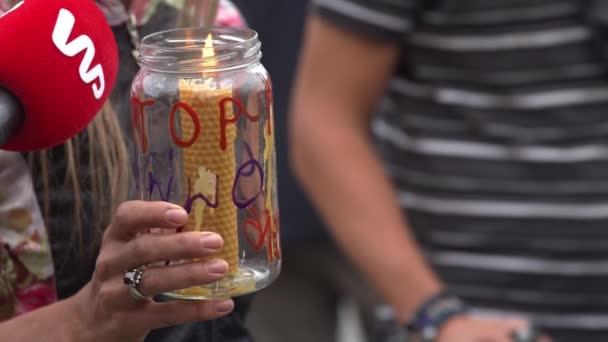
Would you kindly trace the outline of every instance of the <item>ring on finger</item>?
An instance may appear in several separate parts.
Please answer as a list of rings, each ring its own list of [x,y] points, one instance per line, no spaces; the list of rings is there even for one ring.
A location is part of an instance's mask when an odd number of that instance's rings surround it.
[[[126,271],[123,276],[123,283],[127,286],[129,293],[132,297],[138,301],[144,302],[148,301],[148,297],[144,296],[138,289],[138,285],[139,286],[143,277],[143,274],[147,266],[140,266],[133,269]]]

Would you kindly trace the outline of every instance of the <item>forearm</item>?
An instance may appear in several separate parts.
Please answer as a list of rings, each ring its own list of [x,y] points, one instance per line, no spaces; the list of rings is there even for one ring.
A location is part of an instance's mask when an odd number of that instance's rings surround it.
[[[67,299],[56,303],[16,317],[0,323],[0,336],[8,341],[15,342],[29,342],[34,341],[57,342],[62,342],[81,341],[78,332],[78,321],[74,318],[76,314],[71,307],[71,299]]]
[[[295,172],[325,219],[339,244],[388,302],[396,307],[401,320],[406,320],[420,303],[429,296],[439,291],[442,286],[431,270],[407,228],[390,183],[385,175],[368,139],[365,129],[339,121],[333,124],[328,120],[322,124],[304,123],[311,120],[300,120],[292,131],[294,136],[292,155]],[[326,117],[334,117],[328,110]],[[305,113],[312,109],[301,108]]]

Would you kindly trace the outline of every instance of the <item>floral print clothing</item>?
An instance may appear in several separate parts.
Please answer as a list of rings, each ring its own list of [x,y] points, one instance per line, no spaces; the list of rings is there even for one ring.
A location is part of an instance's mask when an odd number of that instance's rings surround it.
[[[34,191],[29,169],[21,154],[13,152],[0,151],[0,321],[14,316],[52,303],[57,300],[54,279],[53,265],[48,237]]]
[[[105,15],[110,25],[115,26],[122,24],[128,20],[129,14],[134,15],[138,25],[144,24],[156,9],[158,4],[165,0],[133,0],[131,7],[128,12],[120,0],[97,0],[97,4]],[[245,21],[237,7],[233,3],[228,0],[221,0],[219,4],[218,14],[216,22],[217,26],[231,26],[246,27]],[[12,6],[13,0],[0,0],[0,15],[9,10]]]
[[[164,2],[179,9],[180,8],[191,3],[186,0],[177,1],[157,0],[133,0],[128,12],[134,16],[137,25],[144,25],[157,9],[160,3]],[[237,7],[231,2],[227,0],[221,0],[219,3],[216,25],[221,26],[230,26],[245,27],[246,23]],[[115,26],[123,23],[128,20],[128,14],[124,6],[120,0],[97,0],[98,5],[106,16],[110,25]]]

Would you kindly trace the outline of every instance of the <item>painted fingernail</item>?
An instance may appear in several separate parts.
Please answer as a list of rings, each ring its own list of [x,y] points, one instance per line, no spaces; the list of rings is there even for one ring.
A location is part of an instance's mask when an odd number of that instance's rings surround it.
[[[230,299],[226,300],[224,300],[216,302],[215,304],[215,308],[217,312],[219,312],[223,313],[232,311],[234,307],[234,302]]]
[[[228,265],[226,261],[218,259],[214,260],[211,260],[207,262],[206,263],[206,267],[208,272],[211,274],[221,275],[226,273],[228,270]]]
[[[171,208],[166,211],[166,220],[171,224],[178,225],[182,225],[186,223],[188,219],[188,215],[186,211],[184,209],[178,208]]]
[[[217,234],[207,234],[202,237],[201,236],[201,241],[203,248],[208,249],[213,249],[213,250],[222,248],[223,242],[222,237]]]

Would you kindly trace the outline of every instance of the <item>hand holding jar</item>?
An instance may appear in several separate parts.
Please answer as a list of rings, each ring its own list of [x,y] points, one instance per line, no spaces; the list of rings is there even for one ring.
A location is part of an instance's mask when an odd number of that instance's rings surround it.
[[[279,225],[276,189],[272,90],[268,74],[260,62],[260,44],[254,31],[238,28],[200,28],[164,31],[146,37],[141,41],[139,60],[141,68],[133,83],[131,92],[133,133],[135,144],[135,181],[140,200],[165,201],[181,205],[189,215],[187,223],[173,230],[161,229],[150,229],[151,234],[169,234],[203,231],[215,232],[223,238],[223,248],[209,257],[162,261],[165,266],[204,262],[211,258],[225,260],[229,267],[227,275],[211,284],[195,286],[165,293],[173,298],[190,299],[224,298],[254,292],[270,284],[280,272],[281,256],[279,241]]]

